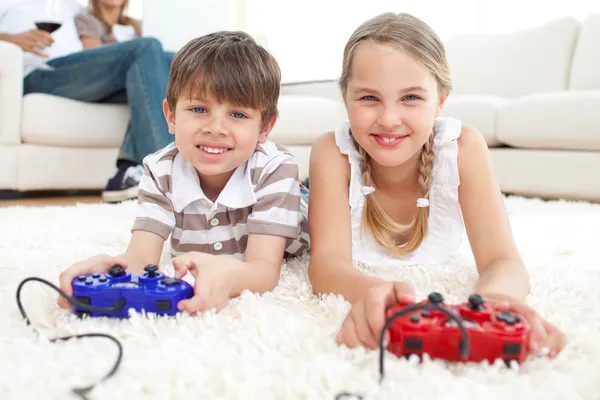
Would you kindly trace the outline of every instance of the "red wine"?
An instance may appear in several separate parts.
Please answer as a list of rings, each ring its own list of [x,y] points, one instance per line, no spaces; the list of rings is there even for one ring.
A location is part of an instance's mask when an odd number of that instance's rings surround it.
[[[49,22],[36,22],[35,25],[36,25],[38,29],[43,30],[49,33],[52,33],[61,27],[61,23]]]

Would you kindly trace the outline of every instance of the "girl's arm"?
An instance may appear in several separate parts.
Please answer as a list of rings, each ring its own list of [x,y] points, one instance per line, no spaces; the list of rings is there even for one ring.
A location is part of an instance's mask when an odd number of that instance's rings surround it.
[[[364,297],[370,288],[385,281],[365,275],[352,265],[352,255],[351,224],[349,202],[349,185],[350,167],[346,156],[340,153],[335,142],[333,133],[328,133],[317,139],[312,146],[310,161],[309,230],[311,241],[311,257],[308,269],[309,279],[315,294],[341,294],[350,304]]]
[[[495,178],[490,154],[482,135],[475,129],[463,125],[459,141],[458,166],[460,179],[459,200],[467,233],[479,273],[479,280],[474,291],[481,294],[504,294],[521,301],[530,291],[529,276],[516,247],[501,192]]]

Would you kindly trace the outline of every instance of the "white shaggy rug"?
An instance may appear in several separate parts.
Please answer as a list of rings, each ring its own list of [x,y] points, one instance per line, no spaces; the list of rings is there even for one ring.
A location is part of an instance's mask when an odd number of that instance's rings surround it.
[[[507,198],[506,202],[518,246],[531,273],[533,292],[529,301],[540,313],[563,328],[570,342],[557,359],[533,358],[512,371],[501,365],[450,365],[440,361],[399,359],[389,354],[386,358],[386,377],[380,385],[378,378],[378,351],[352,350],[334,344],[335,334],[350,305],[333,295],[322,300],[312,295],[306,276],[306,260],[295,261],[284,267],[279,287],[262,297],[246,293],[220,313],[196,317],[158,318],[135,315],[130,320],[89,319],[82,321],[55,306],[56,294],[48,287],[32,281],[23,290],[24,306],[43,336],[40,340],[22,321],[15,302],[15,289],[22,279],[34,275],[57,283],[59,272],[76,261],[101,252],[122,253],[128,241],[135,204],[107,205],[82,204],[75,207],[23,208],[0,208],[0,322],[0,399],[72,399],[71,388],[94,382],[108,371],[117,355],[115,344],[105,339],[90,339],[52,344],[43,338],[86,332],[104,332],[117,336],[124,346],[124,357],[118,373],[88,395],[92,399],[333,399],[337,392],[346,390],[361,393],[367,398],[420,399],[600,399],[600,205],[566,202],[545,202],[533,199]],[[436,290],[453,302],[466,299],[477,277],[467,242],[451,261],[434,268],[411,267],[402,270],[381,272],[386,276],[407,279],[415,285],[421,298]]]

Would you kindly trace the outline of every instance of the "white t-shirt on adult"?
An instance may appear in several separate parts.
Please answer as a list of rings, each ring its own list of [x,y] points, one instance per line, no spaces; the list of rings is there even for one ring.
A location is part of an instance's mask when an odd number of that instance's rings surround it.
[[[52,34],[54,41],[53,45],[43,50],[49,57],[45,59],[30,53],[24,53],[23,58],[24,68],[23,75],[26,76],[32,71],[37,68],[42,68],[45,61],[57,58],[83,50],[83,46],[78,36],[74,21],[75,15],[85,10],[76,0],[53,0],[62,3],[63,14],[62,21],[62,26]],[[31,29],[35,29],[35,23],[39,16],[41,16],[47,0],[0,0],[0,33],[9,34],[15,34],[24,32]]]

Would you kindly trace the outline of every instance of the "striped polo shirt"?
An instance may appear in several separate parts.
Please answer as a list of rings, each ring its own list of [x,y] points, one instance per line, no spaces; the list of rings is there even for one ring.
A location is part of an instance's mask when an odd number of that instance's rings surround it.
[[[298,166],[292,154],[280,145],[270,141],[258,145],[251,158],[237,168],[215,201],[211,201],[203,192],[196,169],[179,152],[174,143],[146,157],[143,162],[145,171],[138,188],[138,207],[132,231],[139,230],[153,232],[166,240],[170,237],[171,255],[175,257],[190,251],[196,251],[218,255],[228,255],[243,260],[249,233],[281,236],[287,238],[285,250],[287,256],[298,256],[310,247],[307,229],[307,215],[301,211],[306,209],[306,198],[301,195]]]

